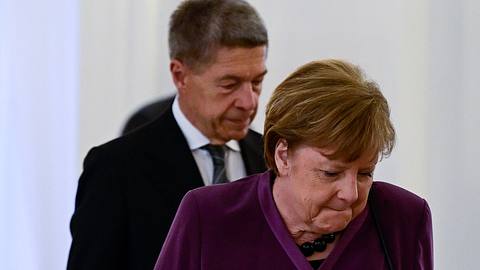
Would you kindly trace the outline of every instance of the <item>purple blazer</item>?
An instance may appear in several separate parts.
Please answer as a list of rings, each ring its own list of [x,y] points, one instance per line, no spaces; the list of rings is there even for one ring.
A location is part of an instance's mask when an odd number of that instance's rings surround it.
[[[234,269],[264,269],[289,270],[293,269],[308,270],[312,268],[291,237],[275,205],[272,195],[273,178],[270,172],[250,176],[232,183],[198,188],[186,194],[178,210],[156,264],[155,270]],[[394,269],[433,269],[432,227],[430,210],[425,200],[401,188],[386,183],[375,181],[372,188],[375,192],[375,214],[391,259]],[[362,213],[350,222],[335,247],[319,269],[323,270],[338,269],[366,269],[373,270],[388,269],[381,243],[370,208],[366,207]]]

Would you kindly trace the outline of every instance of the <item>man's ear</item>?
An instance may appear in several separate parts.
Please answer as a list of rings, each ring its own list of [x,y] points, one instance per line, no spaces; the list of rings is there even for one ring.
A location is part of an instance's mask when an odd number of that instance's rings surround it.
[[[170,70],[172,78],[173,81],[178,91],[181,92],[185,89],[186,81],[186,75],[188,71],[186,65],[185,65],[180,61],[176,59],[172,59],[170,63]]]
[[[288,153],[288,144],[286,140],[284,139],[279,139],[275,147],[275,151],[274,156],[277,169],[280,175],[278,176],[284,176],[289,174],[289,170]]]

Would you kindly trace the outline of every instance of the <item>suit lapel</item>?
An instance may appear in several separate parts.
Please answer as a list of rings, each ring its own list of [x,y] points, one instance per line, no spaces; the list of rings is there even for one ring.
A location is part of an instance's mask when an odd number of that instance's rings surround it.
[[[266,168],[263,155],[263,141],[260,135],[250,129],[248,133],[244,139],[239,141],[242,156],[246,169],[247,176],[248,175],[265,172]]]
[[[158,167],[165,169],[158,173],[162,180],[157,182],[156,185],[163,189],[167,188],[171,190],[182,191],[187,191],[204,185],[201,175],[183,134],[173,116],[171,107],[165,113],[152,123],[152,134],[156,135],[154,147],[147,153],[157,162],[159,162]]]

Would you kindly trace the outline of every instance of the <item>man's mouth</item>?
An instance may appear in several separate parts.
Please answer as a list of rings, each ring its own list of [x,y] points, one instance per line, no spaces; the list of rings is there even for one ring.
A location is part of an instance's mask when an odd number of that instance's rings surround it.
[[[234,124],[235,125],[248,126],[250,123],[250,118],[243,118],[239,119],[225,119],[228,121]]]

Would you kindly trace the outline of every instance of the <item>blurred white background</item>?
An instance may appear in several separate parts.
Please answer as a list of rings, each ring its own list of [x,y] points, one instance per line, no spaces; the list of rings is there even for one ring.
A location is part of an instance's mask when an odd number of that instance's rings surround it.
[[[74,204],[75,193],[82,160],[88,149],[118,136],[125,120],[134,110],[158,98],[175,92],[168,72],[167,29],[169,15],[180,1],[170,0],[0,0],[0,269],[65,269],[71,239],[68,227]],[[480,2],[472,0],[368,0],[282,1],[252,0],[268,27],[270,38],[268,63],[269,73],[265,81],[258,115],[252,127],[262,132],[264,106],[275,86],[298,66],[312,60],[324,58],[342,58],[360,65],[368,75],[379,83],[390,103],[399,142],[391,157],[378,166],[376,177],[410,189],[428,200],[433,213],[436,269],[476,269],[480,226],[480,175],[478,167],[480,152],[479,70],[480,56]]]

